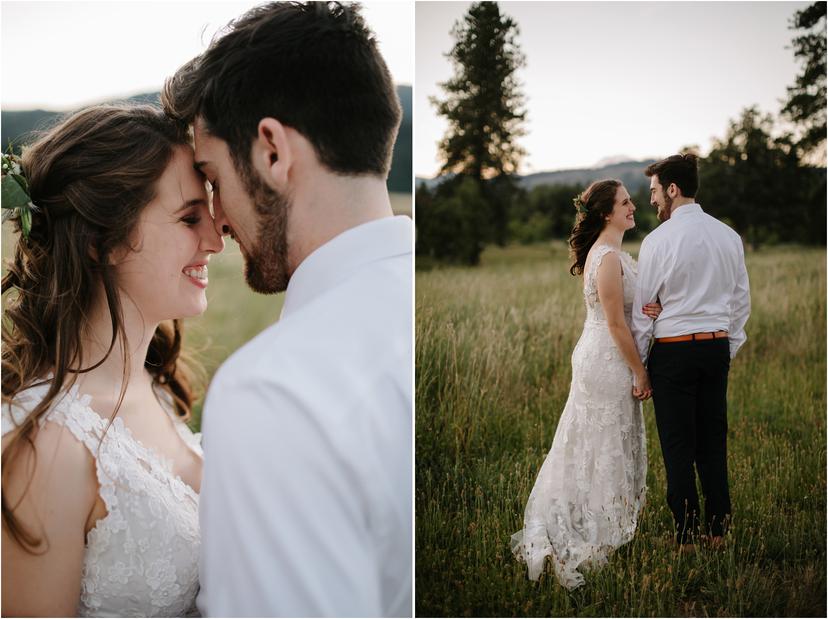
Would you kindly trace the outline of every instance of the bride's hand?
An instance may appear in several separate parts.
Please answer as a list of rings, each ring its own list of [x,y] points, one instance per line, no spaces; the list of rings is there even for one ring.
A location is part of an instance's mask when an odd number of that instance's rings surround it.
[[[658,318],[658,317],[662,311],[662,306],[658,303],[652,303],[642,306],[642,312],[646,315],[654,320]]]
[[[645,369],[643,372],[635,375],[633,387],[633,396],[642,401],[649,399],[652,395],[652,388],[648,374]]]

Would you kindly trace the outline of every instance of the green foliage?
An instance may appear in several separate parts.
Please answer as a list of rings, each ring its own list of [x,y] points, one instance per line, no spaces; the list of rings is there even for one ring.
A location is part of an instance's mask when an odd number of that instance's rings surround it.
[[[700,180],[699,201],[710,214],[727,221],[754,247],[770,242],[825,243],[825,170],[801,165],[797,157],[797,151],[789,136],[773,137],[775,130],[773,118],[769,115],[762,115],[755,106],[744,110],[740,118],[732,122],[724,138],[715,140],[708,156],[700,161]]]
[[[522,192],[513,207],[509,224],[510,238],[520,243],[532,243],[549,240],[553,238],[567,238],[573,226],[576,212],[572,201],[574,196],[582,192],[585,186],[578,184],[561,184],[559,185],[540,185],[527,192]]]
[[[570,357],[583,325],[582,279],[569,276],[566,245],[559,240],[553,244],[487,248],[477,269],[448,268],[416,274],[416,612],[418,616],[826,616],[826,418],[825,376],[826,370],[826,250],[776,247],[746,254],[753,301],[747,342],[731,366],[729,393],[729,473],[735,518],[730,541],[722,552],[703,551],[696,556],[677,555],[671,542],[672,518],[666,506],[664,471],[651,403],[644,404],[649,459],[648,498],[635,539],[616,553],[602,570],[588,573],[586,585],[570,594],[547,572],[537,584],[526,579],[526,568],[510,555],[509,536],[521,528],[525,503],[551,442],[570,387]]]
[[[470,265],[477,264],[484,245],[484,240],[488,235],[487,229],[490,218],[490,203],[484,198],[480,183],[473,178],[466,176],[457,176],[441,184],[433,194],[423,184],[418,189],[416,195],[417,221],[417,257],[426,256],[442,262]]]
[[[430,99],[439,114],[448,120],[449,128],[439,147],[444,163],[441,172],[463,174],[479,179],[515,173],[524,151],[514,140],[524,134],[522,126],[525,116],[523,96],[520,91],[516,71],[526,63],[516,41],[519,31],[516,22],[511,18],[502,14],[496,2],[477,2],[472,5],[462,20],[455,23],[451,33],[455,41],[454,47],[447,55],[454,65],[454,77],[440,85],[446,93],[446,100]]]
[[[795,57],[804,63],[801,73],[796,77],[795,84],[788,88],[788,100],[782,112],[801,127],[802,135],[799,145],[805,153],[813,153],[820,162],[825,165],[826,112],[826,2],[818,1],[802,10],[796,12],[791,21],[790,29],[803,31],[792,40]]]

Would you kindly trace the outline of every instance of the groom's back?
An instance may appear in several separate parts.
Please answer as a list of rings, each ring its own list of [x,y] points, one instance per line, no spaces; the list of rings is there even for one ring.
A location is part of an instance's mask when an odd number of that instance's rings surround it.
[[[654,337],[668,337],[709,330],[728,330],[731,314],[731,305],[744,260],[741,239],[730,227],[704,212],[698,204],[688,204],[676,209],[669,220],[664,223],[645,239],[647,258],[663,278],[657,295],[664,310],[655,324]],[[642,245],[642,257],[645,253],[645,245]]]
[[[204,500],[202,504],[203,535],[213,537],[204,545],[201,606],[215,616],[411,616],[412,544],[412,287],[411,222],[406,218],[389,218],[348,231],[310,256],[290,281],[282,319],[233,355],[218,372],[209,393],[204,416],[205,447]]]

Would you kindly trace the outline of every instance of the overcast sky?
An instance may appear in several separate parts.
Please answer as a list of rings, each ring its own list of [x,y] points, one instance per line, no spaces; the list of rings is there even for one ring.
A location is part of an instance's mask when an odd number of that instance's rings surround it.
[[[520,30],[518,41],[528,63],[519,73],[528,105],[528,134],[520,142],[529,152],[520,173],[591,166],[604,158],[622,155],[634,158],[664,157],[689,144],[699,145],[704,153],[709,150],[712,136],[723,137],[730,119],[736,118],[744,107],[756,104],[764,111],[776,114],[799,69],[789,46],[794,33],[788,29],[789,18],[808,2],[500,2],[501,11],[517,20]],[[444,96],[437,84],[451,77],[452,67],[443,55],[453,47],[449,29],[469,8],[469,2],[418,2],[416,6],[415,174],[431,178],[440,169],[435,147],[447,127],[428,102],[429,95]]]
[[[4,2],[0,7],[2,14],[2,107],[7,110],[37,107],[58,110],[70,109],[111,98],[159,90],[164,80],[186,61],[203,51],[214,33],[232,19],[261,2],[133,2]],[[363,2],[364,17],[377,36],[381,51],[397,84],[413,83],[413,2]]]

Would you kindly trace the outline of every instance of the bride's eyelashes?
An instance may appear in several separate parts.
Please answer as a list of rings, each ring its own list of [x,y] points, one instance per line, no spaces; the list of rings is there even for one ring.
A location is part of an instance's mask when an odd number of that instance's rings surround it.
[[[191,227],[198,225],[201,221],[201,216],[197,214],[191,214],[183,217],[178,221],[180,221]]]

